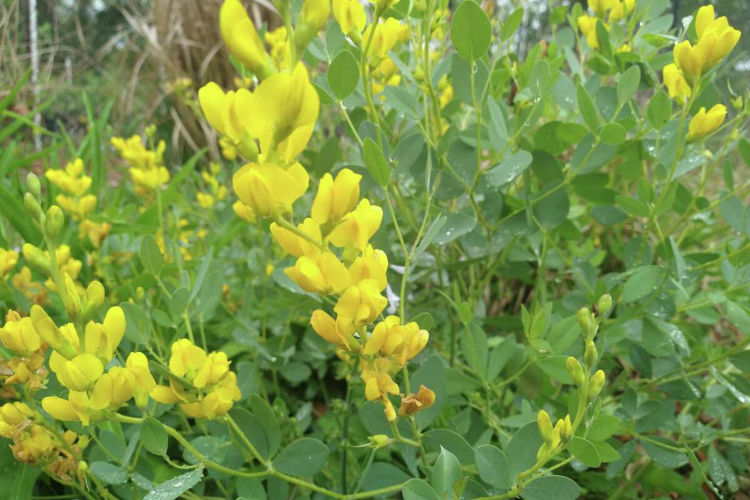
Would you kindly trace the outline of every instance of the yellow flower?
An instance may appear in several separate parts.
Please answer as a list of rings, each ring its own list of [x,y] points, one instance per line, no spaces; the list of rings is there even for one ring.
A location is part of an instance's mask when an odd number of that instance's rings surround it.
[[[388,302],[386,298],[381,295],[376,281],[368,279],[360,282],[347,288],[338,300],[334,308],[338,318],[345,330],[350,328],[355,330],[362,326],[373,322],[386,306]]]
[[[618,2],[618,0],[588,0],[588,5],[598,16],[602,16],[608,11],[614,8]]]
[[[195,345],[187,339],[182,339],[172,344],[169,365],[170,371],[174,374],[180,377],[184,377],[192,381],[207,359],[207,354],[203,349]]]
[[[133,135],[128,140],[118,137],[113,137],[110,142],[118,151],[120,155],[130,166],[129,172],[138,194],[145,197],[152,191],[159,188],[168,182],[170,177],[169,172],[163,164],[163,154],[166,148],[165,141],[160,141],[155,150],[150,150],[145,147],[138,135]]]
[[[50,368],[56,375],[61,384],[72,391],[83,391],[89,388],[103,373],[103,364],[97,357],[89,353],[79,354],[71,359],[67,359],[57,351],[53,351],[50,357],[49,364]]]
[[[329,17],[331,8],[330,4],[330,0],[305,0],[302,8],[303,22],[311,27],[314,32],[320,31],[325,25]]]
[[[368,2],[376,6],[376,10],[381,13],[397,2],[397,0],[368,0]]]
[[[423,350],[427,343],[429,336],[428,332],[419,328],[416,322],[411,322],[405,325],[401,325],[398,316],[389,316],[376,325],[365,345],[363,352],[370,355],[378,353],[388,356],[392,356],[399,365],[403,366]]]
[[[691,88],[676,65],[672,63],[664,67],[663,72],[663,80],[670,96],[677,101],[683,103],[691,96]]]
[[[11,250],[6,250],[0,247],[0,279],[4,279],[8,272],[13,269],[17,262],[18,262],[19,254],[17,251]]]
[[[206,209],[210,209],[214,205],[215,201],[214,197],[210,194],[201,192],[196,192],[196,198],[198,203],[202,208]]]
[[[328,172],[321,178],[311,211],[312,218],[320,225],[330,221],[336,222],[353,209],[358,201],[360,192],[359,184],[362,177],[349,169],[345,168],[338,172],[335,179]]]
[[[202,111],[211,125],[220,133],[231,141],[234,146],[238,147],[243,154],[247,153],[250,157],[257,155],[257,148],[252,144],[253,138],[257,137],[257,132],[253,128],[254,121],[252,111],[254,103],[253,95],[248,89],[241,89],[224,93],[222,89],[214,82],[210,82],[199,90],[198,96]]]
[[[296,257],[300,257],[304,256],[314,258],[320,254],[320,248],[304,238],[280,226],[274,222],[270,226],[270,230],[273,237],[286,253]],[[311,218],[307,218],[301,223],[297,225],[297,229],[322,245],[322,237],[320,227],[316,221]]]
[[[145,407],[148,400],[148,395],[155,388],[156,384],[154,379],[150,372],[147,358],[143,353],[137,352],[133,352],[128,355],[126,362],[126,367],[133,375],[136,382],[133,396],[138,407]]]
[[[365,384],[365,396],[367,400],[373,400],[385,398],[387,394],[398,395],[400,391],[398,385],[393,380],[388,372],[389,364],[388,360],[384,358],[378,358],[372,363],[362,360],[362,368],[360,375]]]
[[[136,385],[136,379],[132,372],[123,367],[115,366],[97,380],[91,393],[89,407],[95,410],[102,410],[106,409],[115,410],[131,399],[134,393]]]
[[[64,169],[53,169],[45,171],[45,177],[52,183],[65,192],[78,197],[84,194],[90,188],[92,181],[91,177],[83,174],[84,165],[82,159],[78,158],[67,164]]]
[[[630,14],[633,10],[635,6],[635,0],[617,0],[611,8],[609,17],[610,21],[617,21]]]
[[[741,35],[740,31],[735,29],[729,25],[726,17],[722,17],[701,26],[701,33],[694,49],[701,53],[704,63],[704,72],[710,69],[731,52],[738,42]],[[698,30],[698,25],[696,21],[696,33]]]
[[[324,294],[333,293],[340,293],[350,285],[351,281],[348,271],[341,261],[331,251],[325,251],[313,258],[302,256],[298,258],[294,266],[284,270],[285,274],[302,288],[308,292]]]
[[[687,137],[688,141],[704,137],[715,131],[723,122],[726,116],[727,110],[725,106],[721,104],[716,104],[706,112],[705,107],[701,107],[689,123],[689,129]]]
[[[270,56],[279,69],[285,70],[289,68],[290,64],[290,50],[289,41],[286,28],[283,25],[273,30],[268,31],[265,35],[265,42],[270,46]]]
[[[691,83],[700,77],[706,66],[706,46],[699,50],[698,45],[694,46],[687,40],[675,45],[673,51],[674,62],[682,72],[686,80]]]
[[[229,52],[246,67],[262,79],[275,71],[269,60],[259,36],[253,23],[239,0],[225,0],[220,10],[219,19],[221,36]]]
[[[581,15],[577,20],[579,29],[586,38],[586,40],[589,46],[595,49],[599,49],[599,42],[596,29],[597,19],[598,18],[586,15]],[[608,24],[604,23],[605,30],[609,31],[609,27]]]
[[[383,213],[381,208],[375,205],[371,205],[368,199],[362,199],[355,210],[346,215],[332,232],[329,236],[328,240],[334,245],[341,248],[352,247],[362,251],[366,247],[370,239],[375,233],[381,224]]]
[[[34,328],[31,318],[27,317],[21,318],[17,312],[10,310],[6,316],[6,323],[0,330],[0,340],[5,347],[10,350],[20,354],[29,353],[35,351],[41,347],[41,339]]]
[[[312,134],[319,111],[319,100],[318,93],[310,82],[307,69],[299,62],[291,73],[278,73],[263,81],[253,93],[254,99],[253,113],[258,119],[258,137],[262,153],[267,155],[272,151],[276,150],[284,161],[292,161],[304,150]]]
[[[213,419],[224,415],[230,410],[233,405],[234,401],[238,401],[242,396],[237,383],[236,375],[232,372],[228,372],[219,385],[214,388],[199,400],[194,402],[181,404],[180,407],[185,414],[194,418]]]
[[[332,12],[334,17],[339,24],[342,32],[347,35],[358,41],[361,33],[365,27],[366,21],[366,15],[363,5],[357,0],[332,0]]]
[[[233,187],[241,201],[251,209],[254,214],[268,217],[272,217],[291,212],[291,205],[307,191],[309,179],[307,172],[299,163],[295,163],[290,167],[286,169],[272,163],[257,164],[252,163],[244,165],[233,177]]]
[[[368,245],[359,257],[357,257],[349,268],[349,273],[353,283],[357,283],[368,278],[374,280],[381,291],[385,289],[387,285],[387,279],[386,274],[388,267],[388,262],[387,255],[383,251],[373,248],[372,245]]]
[[[354,330],[351,329],[347,331],[340,328],[346,325],[341,325],[323,310],[318,309],[313,312],[311,318],[310,322],[315,332],[325,340],[334,344],[343,346],[349,349],[349,337]]]
[[[233,210],[237,216],[250,223],[254,223],[256,219],[253,209],[241,201],[237,200],[232,206]]]
[[[362,35],[364,40],[369,40],[371,31],[375,30],[370,47],[370,53],[374,54],[378,59],[385,57],[389,51],[393,49],[404,37],[404,33],[408,34],[408,26],[400,23],[396,18],[388,18],[384,21],[376,25],[370,24]]]
[[[225,352],[211,352],[208,356],[202,367],[198,371],[192,382],[195,387],[199,389],[208,386],[216,384],[226,376],[229,372],[229,361]]]
[[[91,321],[86,325],[85,332],[85,344],[86,352],[97,356],[107,362],[111,360],[124,335],[126,324],[124,313],[120,307],[111,307],[106,314],[103,323],[98,323]]]
[[[89,240],[94,248],[99,248],[104,239],[107,237],[112,227],[110,223],[106,222],[102,222],[98,223],[87,219],[81,222],[79,226],[79,239],[82,239],[87,236]]]
[[[18,401],[16,402],[10,402],[6,403],[0,407],[0,436],[8,438],[12,437],[16,429],[33,416],[33,413],[29,407],[23,402]]]
[[[59,329],[41,306],[36,304],[31,307],[30,316],[33,326],[38,335],[52,348],[62,353],[66,356],[73,357],[78,351],[78,337],[74,327],[71,325],[67,325],[63,328]]]

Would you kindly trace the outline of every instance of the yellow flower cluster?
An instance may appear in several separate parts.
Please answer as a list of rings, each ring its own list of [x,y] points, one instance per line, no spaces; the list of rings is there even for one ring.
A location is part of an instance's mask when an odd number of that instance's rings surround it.
[[[207,187],[207,191],[198,191],[196,194],[196,199],[199,205],[203,208],[208,209],[212,208],[216,201],[224,200],[227,196],[227,189],[225,185],[220,185],[217,178],[221,168],[219,164],[212,162],[209,167],[209,170],[201,172],[201,177]]]
[[[335,177],[326,173],[319,183],[309,217],[295,226],[285,217],[292,213],[292,204],[307,191],[309,180],[308,172],[296,159],[306,146],[315,126],[319,110],[319,98],[304,66],[300,62],[285,72],[268,71],[269,60],[249,19],[237,0],[225,0],[221,16],[232,10],[234,19],[224,18],[221,34],[233,55],[245,54],[245,66],[257,68],[256,74],[263,79],[254,91],[242,89],[225,93],[213,82],[199,90],[199,101],[208,121],[249,160],[233,177],[233,187],[240,200],[233,206],[237,215],[249,221],[262,217],[272,218],[271,234],[286,253],[296,258],[295,264],[285,270],[287,276],[308,292],[336,296],[335,319],[323,310],[314,310],[311,320],[313,328],[321,337],[338,346],[340,354],[354,353],[362,356],[360,367],[367,400],[382,399],[389,422],[398,418],[387,394],[400,394],[392,376],[425,347],[429,334],[413,322],[402,326],[398,317],[392,316],[379,323],[368,339],[367,330],[377,319],[388,303],[382,293],[387,285],[388,260],[384,252],[376,249],[369,243],[382,222],[383,210],[366,199],[360,200],[360,175],[344,167]],[[375,67],[408,33],[398,20],[388,19],[367,31]],[[366,22],[364,7],[355,0],[334,0],[333,5],[334,16],[345,33],[359,41]],[[416,395],[410,395],[404,411],[412,412],[430,405],[435,396],[427,388]],[[193,366],[195,371],[204,360],[193,345],[183,345],[179,356],[195,355],[198,359]],[[302,16],[309,19],[314,9],[304,10],[313,3],[306,1]],[[175,402],[179,392],[172,389],[172,397],[163,399]],[[242,35],[228,25],[243,25]],[[391,3],[381,1],[376,8],[383,10]]]
[[[78,158],[68,164],[62,169],[50,169],[45,172],[45,176],[50,182],[58,187],[63,193],[58,194],[55,200],[60,207],[71,215],[73,219],[79,223],[79,240],[88,237],[93,247],[98,248],[111,229],[111,223],[91,221],[88,217],[97,204],[97,197],[87,192],[91,185],[92,180],[90,176],[84,174],[84,165],[82,159]]]
[[[684,103],[691,95],[693,91],[692,86],[696,85],[700,78],[704,74],[730,53],[738,42],[741,35],[739,31],[730,26],[726,17],[715,18],[715,13],[712,5],[706,5],[699,9],[696,16],[694,25],[698,41],[694,46],[687,40],[676,44],[673,50],[674,62],[666,66],[663,70],[663,79],[670,96],[679,102]]]
[[[537,417],[537,423],[543,442],[537,453],[538,460],[541,460],[569,442],[572,437],[573,432],[572,423],[569,415],[566,415],[564,419],[558,419],[553,428],[549,414],[544,410],[539,410]]]
[[[731,52],[738,42],[741,35],[739,31],[730,26],[725,15],[716,19],[713,5],[707,5],[700,8],[696,15],[694,24],[698,42],[694,45],[688,40],[676,44],[673,50],[674,61],[663,68],[663,80],[670,96],[680,104],[685,104],[698,87],[701,77]],[[727,112],[725,105],[717,104],[707,111],[703,106],[690,121],[687,140],[694,140],[707,136],[718,128],[724,120]]]
[[[88,438],[84,436],[79,436],[72,431],[66,431],[60,437],[41,425],[35,422],[35,413],[23,402],[9,402],[0,407],[0,436],[11,439],[13,443],[11,449],[16,459],[29,464],[45,464],[47,472],[56,477],[65,481],[71,481],[77,469],[81,454],[88,444]]]
[[[43,408],[54,418],[66,421],[79,421],[86,425],[92,420],[104,418],[104,410],[115,410],[134,397],[139,405],[145,405],[148,393],[155,383],[149,371],[146,357],[141,353],[135,352],[130,354],[124,367],[114,366],[105,373],[104,369],[111,361],[125,331],[125,317],[120,307],[112,307],[108,311],[102,324],[89,320],[82,335],[72,322],[58,328],[41,306],[33,305],[29,319],[11,315],[3,328],[2,340],[4,344],[9,340],[14,350],[23,348],[26,355],[33,348],[46,344],[53,350],[48,363],[60,383],[69,390],[67,399],[59,397],[45,397],[42,401]],[[94,281],[89,287],[81,310],[83,314],[97,309],[104,301],[103,287]]]
[[[10,249],[6,250],[7,249],[0,248],[0,280],[4,281],[9,272],[14,268],[18,261],[19,256],[18,252]]]
[[[13,352],[14,356],[7,360],[0,360],[0,379],[4,384],[18,384],[26,386],[29,390],[34,391],[42,388],[45,384],[47,373],[44,363],[47,346],[36,332],[29,317],[22,318],[16,311],[11,310],[6,314],[5,323],[0,330],[0,341],[5,348]]]
[[[208,354],[202,349],[186,339],[182,339],[172,344],[169,368],[172,375],[169,385],[157,385],[151,392],[151,398],[159,402],[169,404],[178,403],[182,411],[187,415],[194,418],[212,419],[225,415],[241,397],[241,393],[237,384],[236,374],[229,369],[230,362],[224,352],[212,352]]]
[[[163,163],[163,154],[167,144],[161,140],[153,150],[146,148],[137,134],[129,138],[114,137],[110,140],[112,145],[129,165],[129,172],[137,194],[143,198],[150,199],[154,191],[161,189],[165,184],[169,182],[170,176],[169,172]]]
[[[64,279],[64,284],[72,290],[77,290],[83,288],[76,281],[82,267],[82,262],[74,258],[71,254],[71,247],[65,243],[56,248],[55,254],[57,266],[61,273]],[[57,286],[51,276],[51,271],[52,265],[49,251],[43,251],[33,244],[25,243],[22,248],[23,257],[29,264],[45,273],[49,278],[45,281],[45,285],[51,292],[58,292]]]
[[[634,10],[635,4],[635,0],[590,0],[588,3],[589,8],[594,11],[594,17],[587,14],[579,16],[577,20],[578,28],[585,37],[589,46],[595,49],[599,49],[599,41],[596,29],[597,21],[601,19],[606,31],[610,29],[609,23],[616,22],[628,16]],[[629,52],[630,48],[626,43],[619,51],[624,52]],[[608,22],[604,22],[604,18],[608,18]]]

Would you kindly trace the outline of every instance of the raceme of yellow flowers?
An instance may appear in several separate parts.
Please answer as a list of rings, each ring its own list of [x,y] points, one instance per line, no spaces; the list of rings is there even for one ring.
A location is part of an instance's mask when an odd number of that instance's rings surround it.
[[[160,140],[155,149],[151,150],[146,147],[138,135],[134,135],[130,138],[112,137],[111,144],[128,164],[130,176],[137,194],[146,199],[151,199],[153,193],[167,183],[170,178],[169,171],[163,163],[163,154],[167,144]]]
[[[597,20],[601,20],[606,30],[610,29],[609,23],[616,22],[624,18],[634,10],[635,6],[635,0],[590,0],[588,3],[589,8],[594,11],[595,15],[591,16],[587,14],[582,15],[578,17],[577,22],[578,27],[581,32],[586,38],[587,44],[592,48],[599,49],[599,41],[596,29]],[[627,47],[623,46],[622,50],[629,50]],[[608,18],[608,22],[604,22],[604,18]]]
[[[87,218],[96,206],[97,198],[94,194],[87,193],[91,185],[92,178],[84,173],[84,165],[82,160],[78,158],[68,164],[62,169],[50,169],[45,172],[45,177],[63,192],[56,196],[55,201],[64,211],[68,212],[79,225],[79,240],[87,237],[94,247],[98,248],[111,229],[111,224],[104,222],[96,222]]]
[[[368,328],[374,324],[388,303],[382,293],[387,285],[388,258],[384,253],[369,243],[382,222],[383,210],[366,199],[360,199],[360,175],[344,167],[334,176],[325,173],[319,184],[309,216],[295,226],[289,220],[293,204],[308,190],[309,174],[296,158],[305,148],[315,126],[319,110],[319,99],[303,64],[293,61],[287,66],[278,64],[278,55],[293,52],[279,47],[280,37],[272,36],[272,55],[267,53],[258,34],[238,0],[225,0],[220,17],[222,35],[228,50],[261,80],[254,90],[243,89],[225,92],[213,81],[199,90],[199,100],[206,118],[249,162],[233,175],[233,188],[240,200],[233,206],[237,215],[250,222],[262,217],[273,219],[270,229],[272,235],[286,253],[296,258],[296,263],[284,272],[305,291],[335,296],[334,317],[322,309],[314,311],[311,318],[312,327],[321,337],[337,346],[340,357],[347,359],[353,354],[361,357],[359,366],[367,400],[382,400],[387,421],[397,420],[396,410],[387,395],[399,395],[400,389],[391,377],[426,346],[429,334],[413,322],[402,325],[399,317],[389,316],[376,324],[368,337]],[[406,30],[396,19],[389,19],[365,30],[366,12],[357,0],[335,0],[332,12],[344,32],[356,41],[372,37],[369,53],[371,66],[377,67],[396,43],[405,40]],[[172,361],[177,355],[178,372],[184,371],[188,379],[198,377],[206,363],[222,366],[224,359],[185,345],[172,352]],[[435,394],[423,386],[418,393],[403,396],[401,409],[403,414],[411,414],[432,404]],[[305,1],[302,22],[311,22],[315,12],[315,33],[323,26],[328,15],[327,2]],[[173,382],[169,390],[159,388],[168,402],[183,393],[178,383]],[[392,2],[379,2],[377,8],[381,12]],[[286,38],[286,44],[299,43]]]
[[[738,42],[741,35],[739,31],[730,26],[725,16],[716,18],[714,8],[711,4],[699,8],[694,21],[695,31],[697,38],[697,43],[693,46],[689,40],[685,40],[675,45],[673,52],[674,61],[663,68],[663,80],[670,96],[681,105],[685,105],[691,96],[695,94],[700,83],[701,77],[731,52]],[[723,123],[727,110],[723,104],[716,104],[707,111],[703,106],[690,121],[687,140],[696,140],[711,134]]]

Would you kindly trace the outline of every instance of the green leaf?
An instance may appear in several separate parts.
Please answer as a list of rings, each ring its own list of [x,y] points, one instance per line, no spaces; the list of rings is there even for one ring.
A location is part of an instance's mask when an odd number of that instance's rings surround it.
[[[201,481],[203,477],[203,467],[200,466],[188,472],[175,477],[160,484],[150,491],[144,498],[144,500],[174,500],[178,498],[184,493],[188,491]]]
[[[601,460],[595,446],[587,439],[576,436],[574,436],[568,445],[567,449],[569,450],[574,457],[589,467],[595,468],[601,466]]]
[[[519,151],[510,155],[505,157],[501,163],[489,170],[486,174],[486,178],[489,185],[496,187],[502,186],[511,182],[528,168],[533,159],[532,155],[528,152],[520,149]]]
[[[90,464],[90,469],[93,474],[102,481],[107,484],[114,485],[124,484],[128,479],[128,474],[126,470],[119,466],[106,462],[97,461]]]
[[[592,442],[598,454],[598,455],[603,463],[608,463],[617,461],[621,458],[620,454],[610,445],[604,441]]]
[[[490,22],[486,14],[478,4],[472,0],[464,0],[459,5],[454,15],[450,30],[451,41],[458,54],[465,60],[472,61],[479,59],[485,55],[490,45],[492,32]]]
[[[428,409],[420,411],[416,416],[417,425],[421,429],[425,428],[438,417],[447,402],[446,383],[446,373],[445,366],[439,356],[433,355],[423,362],[417,370],[410,375],[411,388],[416,391],[422,384],[435,392],[436,400]],[[427,329],[426,322],[423,323],[417,322],[421,327]],[[421,315],[429,313],[422,313],[414,320],[418,320]]]
[[[600,136],[603,143],[613,145],[618,145],[624,142],[627,136],[626,130],[619,124],[614,122],[605,124],[600,133]]]
[[[592,424],[588,429],[586,436],[594,441],[602,441],[613,435],[618,429],[621,423],[620,419],[614,416],[601,413],[598,415]]]
[[[445,223],[447,218],[442,214],[435,218],[426,231],[422,239],[416,249],[413,257],[411,261],[418,262],[422,254],[433,242],[436,237]]]
[[[421,479],[413,478],[406,482],[403,488],[402,493],[404,500],[440,500],[440,497],[430,485],[430,484]]]
[[[457,457],[441,446],[440,453],[432,469],[432,483],[437,492],[442,494],[442,498],[451,498],[453,495],[453,489],[455,482],[459,480],[462,476],[461,467]]]
[[[279,471],[296,477],[311,476],[320,470],[325,463],[330,449],[322,442],[313,438],[301,438],[294,441],[285,447],[273,461],[273,466]]]
[[[654,94],[649,102],[647,109],[647,115],[650,122],[655,129],[659,130],[664,127],[671,117],[672,109],[670,100],[667,94],[663,91],[659,91]]]
[[[161,456],[165,455],[168,447],[168,436],[161,422],[153,417],[148,417],[143,422],[140,433],[140,438],[141,442],[148,452]]]
[[[641,75],[640,69],[638,65],[632,65],[622,74],[617,84],[617,89],[616,87],[618,102],[621,104],[630,99],[638,89],[640,83]]]
[[[475,460],[480,478],[487,483],[499,489],[504,490],[508,489],[512,486],[513,482],[510,471],[510,464],[505,453],[496,447],[491,445],[482,445],[477,448],[475,452]]]
[[[572,480],[564,476],[548,475],[535,480],[529,483],[523,491],[521,496],[526,500],[573,500],[578,499],[581,491],[579,486]]]
[[[425,446],[428,451],[437,451],[444,448],[453,454],[463,466],[474,464],[474,450],[465,438],[453,430],[442,428],[438,428],[429,430],[423,435]]]
[[[598,113],[591,97],[583,86],[579,83],[577,86],[577,98],[579,107],[584,121],[592,133],[597,133],[599,124]]]
[[[532,422],[519,429],[512,437],[505,448],[505,452],[509,459],[511,467],[511,477],[516,477],[519,473],[532,467],[536,462],[537,451],[543,442],[536,422]]]
[[[389,183],[391,174],[390,168],[382,151],[372,139],[368,137],[364,139],[363,154],[363,159],[371,175],[380,186],[384,187]]]
[[[653,436],[646,440],[640,440],[640,443],[651,458],[657,463],[668,468],[675,468],[680,467],[688,462],[688,457],[680,451],[664,447],[653,442],[655,441],[671,447],[676,447],[675,443],[665,438]]]
[[[466,326],[464,334],[461,335],[460,342],[461,352],[468,364],[483,380],[486,376],[488,352],[487,338],[483,329],[475,322],[471,322]]]
[[[359,81],[359,67],[357,62],[349,50],[345,49],[338,53],[329,66],[327,74],[327,80],[330,88],[337,97],[342,100],[351,94],[356,87]]]
[[[655,266],[650,265],[637,268],[636,272],[632,275],[625,284],[623,290],[622,299],[627,302],[631,302],[639,299],[654,291],[658,283],[662,276],[662,268]]]
[[[650,213],[649,207],[643,202],[637,199],[618,195],[615,198],[617,205],[630,215],[638,217],[648,217]]]
[[[16,460],[7,441],[4,441],[4,444],[0,448],[0,470],[3,477],[13,479],[3,482],[3,490],[0,498],[11,500],[30,500],[34,491],[34,485],[41,471],[41,468],[23,463]]]
[[[470,232],[476,225],[477,221],[473,215],[457,212],[459,213],[452,213],[447,215],[445,223],[434,239],[434,242],[439,245],[443,245],[452,241]]]
[[[506,40],[518,30],[523,19],[524,15],[524,11],[523,7],[519,7],[510,14],[505,20],[502,24],[501,29],[501,40],[504,41]]]
[[[189,297],[189,302],[193,301],[200,291],[204,283],[213,259],[214,247],[210,247],[207,253],[201,257],[201,263],[195,278],[195,283]]]
[[[163,260],[161,252],[154,237],[150,235],[147,235],[142,238],[139,255],[142,264],[147,271],[154,275],[158,275],[163,266]]]

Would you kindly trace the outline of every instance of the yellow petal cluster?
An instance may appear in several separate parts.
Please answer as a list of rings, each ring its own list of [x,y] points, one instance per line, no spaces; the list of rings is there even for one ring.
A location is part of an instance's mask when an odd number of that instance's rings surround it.
[[[182,411],[189,417],[205,419],[213,419],[225,415],[242,396],[237,383],[236,374],[229,369],[230,362],[224,352],[206,353],[203,349],[195,345],[187,339],[182,339],[172,344],[169,368],[175,378],[170,379],[170,385],[156,385],[150,392],[150,398],[162,403],[178,403]]]
[[[166,148],[164,141],[160,141],[154,150],[146,148],[138,135],[134,135],[129,138],[113,137],[110,142],[129,166],[129,173],[138,195],[148,199],[154,191],[160,189],[169,182],[170,176],[169,171],[163,163],[163,154]]]
[[[701,107],[698,112],[694,115],[689,124],[689,128],[687,138],[688,141],[698,139],[707,136],[716,130],[723,122],[727,113],[727,108],[721,104],[716,104],[707,111],[705,107]]]
[[[238,0],[225,0],[221,7],[219,16],[220,32],[223,40],[230,53],[241,63],[251,71],[262,78],[274,72],[273,66],[266,53],[262,42],[254,24],[249,17],[242,3]]]
[[[356,41],[360,39],[362,31],[363,31],[367,20],[365,10],[361,3],[357,0],[332,0],[332,12],[335,19],[338,22],[342,32]]]
[[[17,251],[0,248],[0,280],[4,280],[10,271],[14,268],[18,261],[19,255]]]
[[[671,63],[663,68],[663,81],[668,90],[669,96],[682,104],[690,97],[692,90],[690,86],[685,79],[676,64]]]

